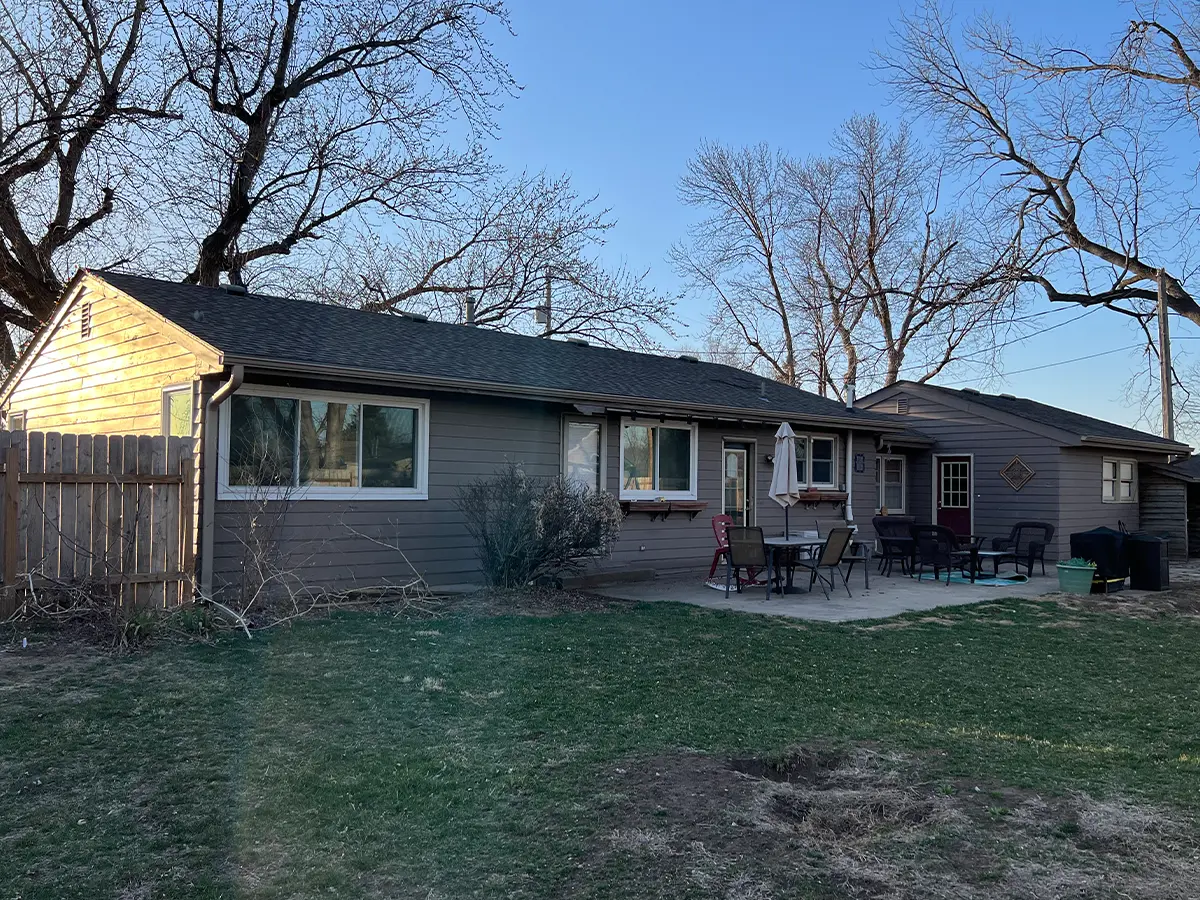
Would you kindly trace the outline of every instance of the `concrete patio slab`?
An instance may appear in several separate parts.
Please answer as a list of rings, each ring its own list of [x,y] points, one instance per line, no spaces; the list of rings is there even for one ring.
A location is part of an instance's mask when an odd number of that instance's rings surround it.
[[[594,588],[595,592],[614,598],[647,602],[677,602],[712,608],[827,622],[839,622],[888,618],[902,613],[927,610],[945,606],[967,605],[1011,597],[1033,598],[1057,590],[1057,578],[1052,575],[1033,577],[1028,583],[997,586],[934,582],[927,576],[921,583],[912,578],[871,576],[869,589],[864,588],[861,570],[850,577],[850,597],[841,585],[826,598],[819,588],[810,593],[772,595],[769,601],[765,599],[765,588],[756,588],[739,594],[731,592],[729,596],[704,584],[702,575],[658,578],[652,581],[610,585]]]

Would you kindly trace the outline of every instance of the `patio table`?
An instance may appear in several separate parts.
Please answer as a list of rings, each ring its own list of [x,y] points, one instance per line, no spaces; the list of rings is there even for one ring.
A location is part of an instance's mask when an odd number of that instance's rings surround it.
[[[764,543],[771,553],[787,550],[798,551],[807,551],[810,555],[825,544],[825,539],[817,537],[785,535],[764,537]],[[864,573],[864,586],[869,589],[870,542],[863,540],[853,539],[850,544],[850,551],[860,551],[856,554],[848,554],[844,559],[848,564],[847,575],[851,574],[856,563],[862,561]],[[788,567],[784,593],[801,592],[793,585],[794,567]],[[780,571],[778,565],[775,571]]]

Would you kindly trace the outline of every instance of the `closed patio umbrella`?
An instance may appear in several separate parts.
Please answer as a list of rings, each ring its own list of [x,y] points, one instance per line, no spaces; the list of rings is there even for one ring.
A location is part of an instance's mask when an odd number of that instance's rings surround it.
[[[789,423],[783,422],[775,434],[776,439],[770,495],[773,500],[785,508],[785,534],[790,533],[788,515],[790,506],[799,501],[800,487],[797,472],[797,462],[794,432]]]

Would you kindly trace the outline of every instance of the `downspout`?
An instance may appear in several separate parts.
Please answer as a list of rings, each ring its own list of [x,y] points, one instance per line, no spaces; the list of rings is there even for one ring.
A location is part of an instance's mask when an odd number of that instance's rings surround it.
[[[215,510],[217,469],[219,446],[218,426],[220,405],[242,385],[244,378],[244,365],[233,365],[229,380],[220,386],[206,402],[203,429],[204,454],[202,464],[201,521],[200,586],[201,597],[212,598],[213,558],[215,538]]]
[[[845,486],[847,497],[845,503],[845,517],[847,524],[854,524],[854,515],[852,503],[853,485],[853,445],[854,431],[847,430],[845,461],[846,471]]]

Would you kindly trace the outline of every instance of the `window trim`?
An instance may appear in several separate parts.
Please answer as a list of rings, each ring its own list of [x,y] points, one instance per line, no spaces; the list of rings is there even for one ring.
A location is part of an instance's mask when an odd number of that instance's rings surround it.
[[[567,475],[568,430],[570,425],[595,425],[599,427],[599,458],[598,475],[599,483],[598,490],[602,492],[608,490],[607,471],[607,422],[604,417],[580,415],[565,415],[562,419],[560,442],[561,447],[560,458],[560,473],[565,479]]]
[[[27,411],[24,410],[16,411],[9,410],[6,416],[6,430],[10,431],[25,431],[27,423]],[[21,420],[20,427],[14,427],[13,420],[16,417],[20,417]]]
[[[804,446],[805,472],[805,478],[801,480],[801,488],[807,491],[818,490],[838,490],[839,460],[839,438],[837,434],[814,432],[806,432],[795,436],[798,444],[802,441]],[[831,441],[833,445],[831,461],[833,479],[828,482],[817,482],[812,480],[812,443],[814,439]],[[797,456],[799,461],[800,452]]]
[[[1137,459],[1122,457],[1102,457],[1101,470],[1101,502],[1108,504],[1130,504],[1138,502],[1139,487],[1138,468]],[[1121,464],[1129,464],[1132,472],[1130,482],[1132,495],[1128,498],[1120,498],[1120,486],[1123,482],[1120,476],[1120,468]],[[1116,477],[1113,481],[1114,487],[1114,497],[1110,499],[1105,496],[1105,484],[1110,480],[1105,477],[1105,466],[1110,463],[1116,466]]]
[[[698,500],[698,473],[699,437],[698,424],[675,420],[657,420],[647,419],[641,420],[630,417],[623,417],[620,424],[619,441],[619,500],[656,500],[660,498],[667,500]],[[656,428],[662,427],[691,431],[691,461],[690,479],[691,489],[686,491],[638,490],[625,489],[624,484],[624,430],[629,426]],[[656,442],[654,476],[657,477],[657,465],[658,443]]]
[[[165,436],[170,436],[169,426],[170,418],[170,395],[180,393],[187,392],[189,401],[191,426],[190,432],[186,437],[190,438],[194,437],[195,425],[196,399],[193,383],[166,386],[161,390],[161,433]],[[185,435],[178,435],[179,438]]]
[[[907,502],[907,457],[899,454],[877,454],[876,461],[878,478],[877,483],[877,497],[876,514],[883,508],[886,465],[887,460],[898,460],[901,465],[901,480],[900,480],[902,503],[900,507],[887,507],[889,514],[906,514]]]
[[[255,385],[242,387],[222,402],[219,411],[219,428],[217,482],[217,500],[428,500],[429,452],[429,399],[283,388]],[[414,436],[417,476],[415,485],[410,488],[384,487],[364,487],[348,488],[324,485],[292,486],[229,485],[229,445],[231,433],[231,399],[233,395],[268,397],[338,403],[361,403],[375,406],[409,408],[417,411],[417,428]]]

